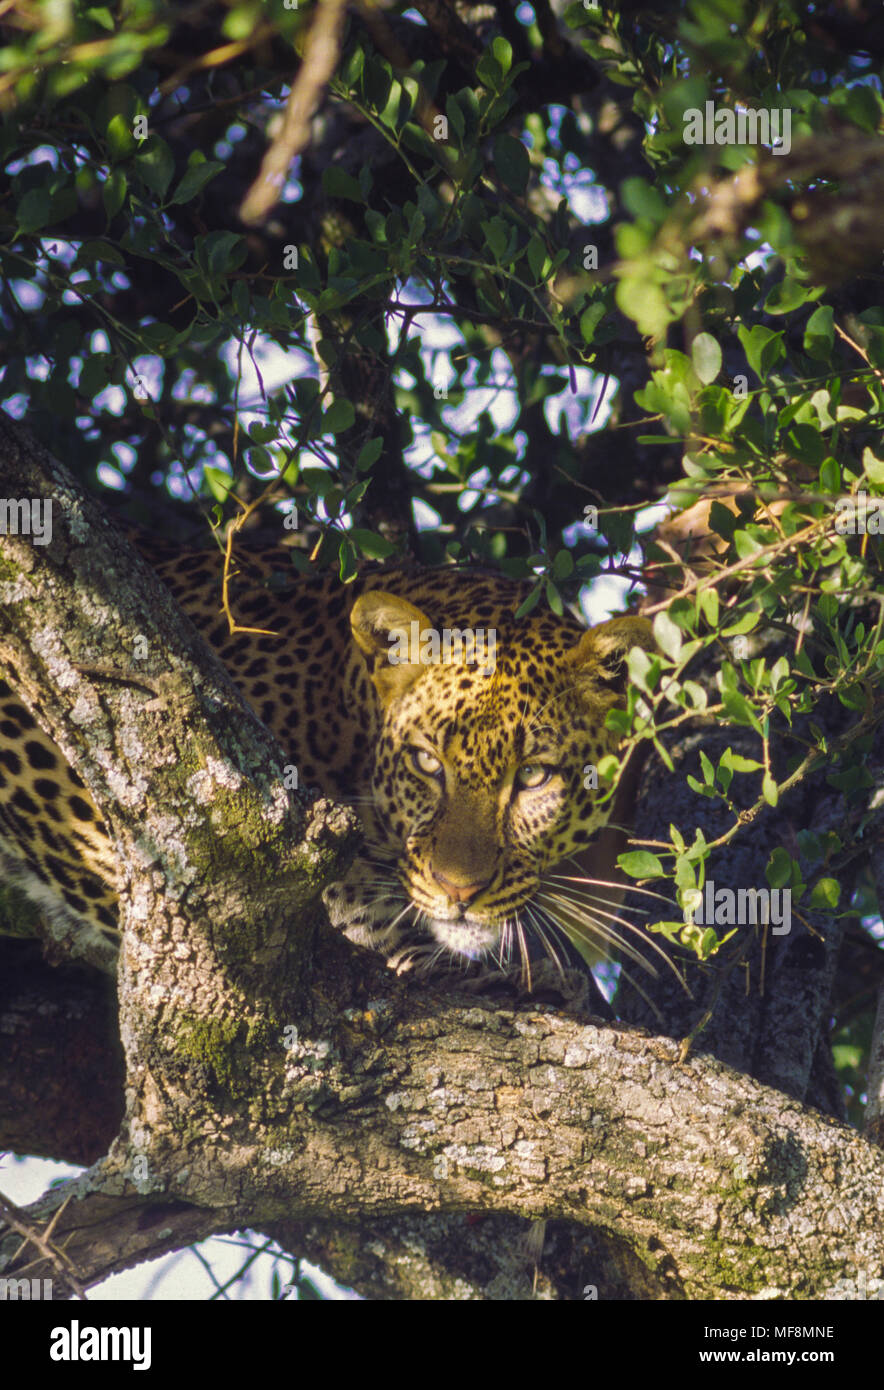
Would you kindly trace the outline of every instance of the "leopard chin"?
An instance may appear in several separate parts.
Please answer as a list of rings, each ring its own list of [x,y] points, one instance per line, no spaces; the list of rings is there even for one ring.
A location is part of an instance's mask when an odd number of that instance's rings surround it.
[[[447,920],[436,918],[425,918],[426,928],[438,943],[454,954],[473,961],[482,960],[499,949],[501,934],[500,925],[472,919],[468,916]]]

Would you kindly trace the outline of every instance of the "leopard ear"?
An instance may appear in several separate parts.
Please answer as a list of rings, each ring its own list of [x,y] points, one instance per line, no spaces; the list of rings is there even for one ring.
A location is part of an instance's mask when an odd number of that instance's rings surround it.
[[[627,655],[634,646],[647,651],[656,650],[656,644],[651,623],[646,619],[633,616],[625,616],[611,619],[585,632],[577,643],[565,656],[565,662],[577,668],[585,678],[588,685],[597,688],[598,693],[616,701],[624,698],[628,681]]]
[[[365,655],[370,674],[383,707],[402,695],[425,669],[420,658],[420,633],[433,627],[430,620],[422,611],[404,599],[384,591],[375,590],[364,594],[355,602],[350,617],[351,627],[355,641]]]

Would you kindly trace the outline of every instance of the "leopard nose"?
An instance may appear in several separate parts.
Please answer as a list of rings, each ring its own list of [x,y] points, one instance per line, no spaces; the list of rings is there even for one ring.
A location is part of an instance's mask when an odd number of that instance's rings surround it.
[[[460,903],[467,903],[474,899],[492,881],[490,876],[483,879],[470,882],[465,882],[450,878],[440,872],[433,870],[431,875],[452,901]]]

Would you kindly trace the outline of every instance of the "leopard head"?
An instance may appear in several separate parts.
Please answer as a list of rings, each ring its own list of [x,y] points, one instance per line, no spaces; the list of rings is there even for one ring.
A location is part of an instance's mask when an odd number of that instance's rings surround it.
[[[617,748],[617,737],[604,726],[607,712],[625,697],[627,655],[632,646],[653,647],[650,623],[635,617],[617,618],[580,634],[570,622],[558,624],[548,616],[516,622],[508,613],[494,630],[476,630],[472,644],[451,639],[446,652],[445,631],[436,635],[427,615],[400,596],[373,590],[356,601],[350,618],[354,637],[367,659],[382,715],[372,771],[371,804],[365,819],[369,843],[388,873],[389,901],[445,951],[471,959],[503,956],[541,919],[533,901],[546,871],[584,848],[610,815],[610,799],[602,806],[597,781],[587,772]]]

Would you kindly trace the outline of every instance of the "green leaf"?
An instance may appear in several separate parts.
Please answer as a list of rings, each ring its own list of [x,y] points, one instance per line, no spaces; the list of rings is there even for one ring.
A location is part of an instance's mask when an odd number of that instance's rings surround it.
[[[339,576],[343,583],[348,583],[358,574],[358,559],[355,549],[349,540],[349,536],[343,536],[340,541],[338,554],[339,562]]]
[[[814,886],[807,904],[811,909],[820,910],[833,909],[837,908],[840,898],[840,885],[836,879],[830,877],[819,880]]]
[[[496,260],[502,261],[506,253],[509,242],[508,228],[501,218],[495,217],[482,223],[481,228],[487,242]]]
[[[691,346],[691,357],[697,375],[705,385],[711,384],[719,374],[722,364],[722,355],[720,346],[711,334],[703,332],[698,334],[694,339]]]
[[[767,313],[778,315],[787,314],[809,301],[820,297],[823,292],[823,287],[812,288],[804,285],[794,278],[787,275],[780,284],[774,286],[767,296],[764,306]]]
[[[515,615],[516,619],[520,619],[528,614],[536,607],[540,600],[543,590],[541,585],[537,584],[518,608]]]
[[[822,491],[834,494],[841,493],[841,474],[840,467],[836,459],[830,457],[825,459],[820,467],[819,474],[820,486]]]
[[[502,73],[505,75],[509,72],[512,65],[513,50],[508,40],[501,36],[498,36],[493,39],[491,47],[493,54],[499,65]]]
[[[151,136],[136,158],[135,164],[140,176],[149,189],[162,199],[168,187],[175,169],[175,161],[168,144],[158,136]]]
[[[853,123],[871,134],[878,132],[882,116],[881,98],[869,85],[861,84],[848,89],[844,106],[847,116]]]
[[[389,540],[374,532],[357,528],[353,528],[347,533],[351,540],[356,544],[363,555],[371,559],[384,559],[396,553],[396,547]]]
[[[44,187],[32,189],[23,195],[17,207],[16,214],[19,230],[25,232],[33,232],[46,225],[50,218],[50,194],[48,188]]]
[[[661,223],[667,215],[667,204],[659,192],[653,185],[638,177],[625,179],[621,186],[621,195],[624,206],[634,217],[646,217],[656,223]]]
[[[769,772],[765,772],[762,782],[762,794],[765,801],[772,807],[776,807],[778,802],[779,792],[776,780]]]
[[[804,350],[815,360],[826,361],[830,359],[833,345],[834,331],[834,311],[831,306],[823,305],[815,310],[808,321],[804,335]]]
[[[707,708],[708,702],[708,696],[704,687],[691,680],[685,680],[682,685],[682,689],[688,698],[692,707],[698,711],[703,711]]]
[[[125,175],[121,169],[117,168],[111,170],[102,188],[102,201],[108,219],[113,218],[119,211],[124,203],[127,191],[127,184]]]
[[[544,242],[538,235],[534,234],[529,242],[526,253],[528,262],[533,278],[537,282],[544,278],[544,272],[549,273],[548,266],[551,270],[551,263]]]
[[[502,79],[504,75],[496,58],[491,51],[487,49],[480,57],[476,66],[476,74],[481,84],[492,91],[497,91],[500,87]]]
[[[211,276],[219,276],[234,269],[241,264],[247,253],[245,238],[235,231],[215,231],[196,238],[196,262]]]
[[[108,152],[111,160],[116,161],[126,158],[131,154],[135,147],[136,143],[132,127],[132,120],[119,113],[111,117],[106,132]]]
[[[631,877],[636,879],[661,877],[664,873],[663,865],[657,856],[647,850],[639,850],[626,853],[619,856],[617,862],[620,868]]]
[[[508,134],[501,134],[496,137],[494,144],[494,165],[503,183],[514,193],[518,195],[524,194],[530,174],[530,158],[527,150],[521,141]]]
[[[728,768],[732,771],[746,773],[759,770],[763,765],[759,762],[735,753],[729,746],[720,757],[720,765]]]
[[[791,425],[786,435],[786,439],[792,450],[798,458],[814,467],[819,467],[825,455],[825,443],[818,429],[813,425],[796,422]]]
[[[383,450],[384,440],[379,436],[368,441],[361,449],[356,462],[356,469],[360,472],[368,471],[379,458]]]
[[[750,367],[761,380],[765,380],[774,365],[785,356],[785,348],[783,342],[783,332],[776,332],[758,324],[748,331],[741,323],[738,327],[738,336]]]
[[[279,431],[277,426],[273,424],[260,422],[256,422],[250,426],[248,431],[249,437],[257,443],[262,445],[277,440]]]
[[[125,259],[117,245],[110,241],[99,239],[85,241],[81,246],[77,258],[77,265],[93,265],[99,262],[108,265],[122,267],[126,264]]]
[[[205,187],[225,166],[220,162],[212,159],[190,164],[176,188],[169,201],[170,205],[183,204],[192,201]]]
[[[110,32],[114,31],[115,24],[114,19],[109,9],[104,6],[96,6],[85,9],[85,16],[101,27]]]
[[[213,497],[219,502],[224,503],[234,483],[233,477],[222,470],[211,466],[204,466],[203,473],[206,483]]]
[[[735,723],[752,727],[758,732],[761,732],[760,723],[755,713],[743,695],[733,690],[722,690],[722,702],[726,713]]]
[[[574,569],[574,563],[573,556],[570,550],[562,549],[556,555],[553,561],[552,568],[552,573],[556,580],[561,580],[568,578],[572,573]]]
[[[863,452],[862,461],[864,474],[872,483],[878,486],[884,486],[884,460],[877,458],[870,447],[866,447]]]
[[[106,388],[108,384],[110,363],[108,354],[102,353],[95,353],[88,356],[79,375],[78,390],[83,396],[94,397]]]
[[[251,304],[248,287],[244,281],[240,279],[235,282],[232,289],[232,304],[235,312],[243,321],[251,316]]]
[[[563,616],[564,610],[564,605],[561,595],[552,580],[548,578],[545,582],[545,591],[548,604],[554,613],[559,617]]]
[[[363,205],[365,200],[361,187],[354,177],[338,165],[330,165],[324,169],[322,176],[322,184],[325,191],[329,196],[346,199]]]
[[[772,853],[765,870],[765,874],[768,884],[771,888],[782,888],[790,884],[792,875],[792,866],[793,862],[789,854],[782,847],[776,847]]]
[[[323,416],[322,425],[322,432],[336,435],[344,432],[355,424],[355,412],[352,402],[344,398],[337,398],[330,406]]]
[[[592,343],[597,327],[606,314],[606,306],[602,300],[596,300],[585,309],[580,318],[580,329],[584,342],[588,345]],[[662,441],[669,445],[670,441],[666,438]]]
[[[178,337],[173,327],[166,323],[145,324],[139,331],[140,340],[145,350],[155,352],[164,353],[174,346]]]
[[[717,591],[711,588],[700,591],[697,596],[699,605],[707,624],[713,629],[717,627],[719,618],[719,603]]]
[[[738,635],[742,635],[751,631],[757,626],[761,619],[761,614],[758,612],[749,612],[740,616],[736,622],[724,629],[721,635],[724,637],[730,637]]]
[[[662,291],[658,285],[634,273],[620,279],[615,294],[616,302],[625,315],[634,321],[641,332],[653,337],[659,337],[673,318]]]
[[[812,863],[818,862],[823,856],[822,844],[818,835],[806,830],[802,830],[797,833],[797,840],[802,857]]]
[[[464,115],[454,95],[449,95],[446,100],[445,113],[460,145],[463,146],[466,128]]]
[[[654,636],[663,652],[670,657],[673,661],[677,661],[680,654],[683,641],[683,636],[680,630],[666,612],[660,612],[655,617],[653,623]]]
[[[713,788],[701,782],[692,775],[688,773],[686,780],[691,789],[700,795],[710,798],[715,796],[715,792]]]

